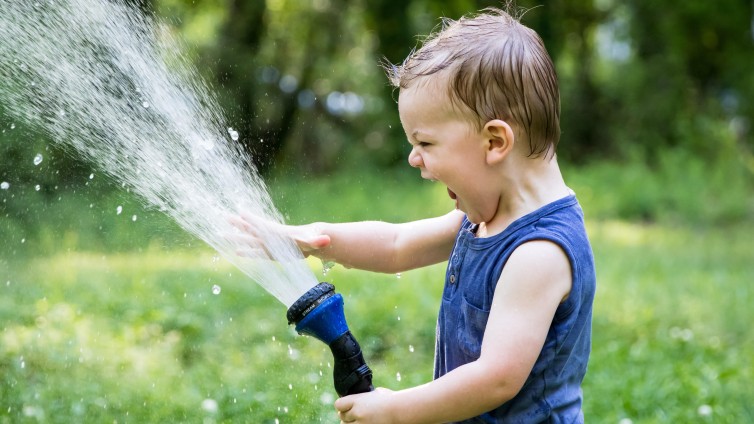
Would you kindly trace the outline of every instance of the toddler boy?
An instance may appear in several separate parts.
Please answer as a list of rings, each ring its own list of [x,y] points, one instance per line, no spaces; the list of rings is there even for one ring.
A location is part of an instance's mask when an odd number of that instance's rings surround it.
[[[559,91],[554,67],[539,36],[503,10],[487,9],[483,13],[447,23],[401,64],[388,70],[392,83],[400,89],[398,105],[403,128],[412,147],[408,160],[425,178],[443,183],[456,208],[444,216],[400,224],[379,222],[323,223],[284,227],[305,253],[353,267],[391,274],[448,260],[448,264],[438,322],[434,381],[398,392],[386,389],[340,398],[334,404],[343,423],[435,423],[450,422],[499,423],[583,423],[581,385],[590,353],[592,305],[596,281],[593,259],[579,203],[562,178],[555,152],[559,137]],[[253,220],[238,225],[249,232]]]

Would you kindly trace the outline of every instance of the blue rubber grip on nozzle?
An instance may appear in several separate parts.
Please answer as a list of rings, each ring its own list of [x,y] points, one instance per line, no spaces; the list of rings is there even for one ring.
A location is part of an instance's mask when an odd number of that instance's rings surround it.
[[[295,329],[300,334],[305,334],[316,338],[329,345],[349,330],[345,318],[343,306],[344,303],[341,294],[336,294],[326,299],[296,324]]]

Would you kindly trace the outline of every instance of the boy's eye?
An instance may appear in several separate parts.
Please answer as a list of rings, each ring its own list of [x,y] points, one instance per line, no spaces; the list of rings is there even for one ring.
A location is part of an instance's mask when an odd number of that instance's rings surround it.
[[[430,145],[430,143],[426,142],[418,142],[417,145],[421,147],[426,147]]]

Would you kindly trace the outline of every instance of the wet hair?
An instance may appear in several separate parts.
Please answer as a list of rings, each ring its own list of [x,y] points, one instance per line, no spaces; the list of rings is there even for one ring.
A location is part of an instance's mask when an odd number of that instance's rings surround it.
[[[384,64],[392,85],[404,90],[425,77],[439,73],[448,78],[448,96],[453,106],[469,110],[477,122],[477,129],[481,130],[486,122],[495,119],[504,120],[512,126],[517,136],[528,140],[531,157],[550,157],[555,151],[560,135],[560,101],[556,72],[542,40],[535,31],[521,24],[518,19],[502,9],[488,8],[479,14],[466,16],[458,20],[444,19],[439,30],[428,36],[421,47],[413,51],[400,65]]]

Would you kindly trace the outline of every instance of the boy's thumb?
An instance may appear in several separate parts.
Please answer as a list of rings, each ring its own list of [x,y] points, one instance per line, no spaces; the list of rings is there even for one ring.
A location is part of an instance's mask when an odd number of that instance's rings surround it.
[[[320,249],[329,246],[331,240],[329,235],[320,235],[315,237],[309,241],[310,246],[315,249]]]
[[[334,404],[334,407],[340,412],[346,412],[350,410],[353,406],[353,401],[352,397],[348,396],[346,396],[337,399]]]

